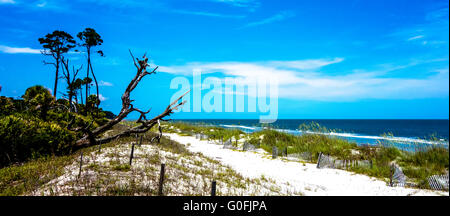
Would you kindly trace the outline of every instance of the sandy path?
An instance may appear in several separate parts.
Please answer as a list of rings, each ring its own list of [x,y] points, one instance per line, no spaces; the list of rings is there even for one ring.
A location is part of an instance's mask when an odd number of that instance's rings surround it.
[[[168,133],[163,134],[178,142],[185,145],[190,144],[187,148],[193,152],[200,152],[206,156],[216,159],[222,163],[231,167],[239,173],[246,177],[257,178],[263,176],[274,180],[281,185],[288,191],[299,191],[306,195],[334,195],[338,196],[351,195],[371,196],[376,195],[396,196],[417,195],[444,195],[449,196],[448,192],[425,190],[397,187],[390,187],[383,181],[363,175],[357,174],[343,170],[331,169],[317,169],[315,164],[305,163],[304,165],[298,162],[282,160],[281,158],[271,159],[271,156],[261,150],[257,152],[245,152],[227,149],[223,149],[221,145],[210,144],[206,141],[202,141],[191,136],[181,136],[177,134]]]

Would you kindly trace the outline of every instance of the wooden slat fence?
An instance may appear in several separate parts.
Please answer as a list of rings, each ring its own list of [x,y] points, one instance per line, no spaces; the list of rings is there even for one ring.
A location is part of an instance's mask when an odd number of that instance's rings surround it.
[[[448,191],[449,189],[449,175],[448,173],[445,175],[434,175],[427,178],[430,188],[436,190],[444,190]]]

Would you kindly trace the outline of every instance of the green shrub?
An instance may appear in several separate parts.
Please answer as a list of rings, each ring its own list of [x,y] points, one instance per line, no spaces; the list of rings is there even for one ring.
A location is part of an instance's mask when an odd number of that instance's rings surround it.
[[[382,147],[384,146],[380,147],[379,148],[375,156],[375,161],[376,159],[377,164],[388,166],[390,162],[395,160],[399,158],[402,154],[400,150],[394,147]]]
[[[34,117],[16,114],[17,115],[12,115],[0,117],[0,167],[16,162],[22,162],[32,158],[36,158],[48,155],[61,155],[71,151],[71,145],[76,137],[75,133],[68,130],[53,122],[46,122]]]
[[[41,118],[46,121],[47,113],[51,106],[55,102],[55,98],[51,95],[50,91],[44,87],[39,85],[36,85],[31,87],[27,89],[25,93],[22,97],[27,105],[30,112],[31,113],[39,113],[40,118]]]
[[[14,112],[15,108],[12,99],[7,97],[1,96],[0,99],[0,116],[7,115],[8,115]]]
[[[441,147],[431,147],[420,151],[416,152],[412,154],[411,153],[406,156],[403,160],[405,162],[411,163],[412,165],[419,166],[424,166],[433,165],[440,169],[444,169],[444,170],[449,168],[449,150]]]

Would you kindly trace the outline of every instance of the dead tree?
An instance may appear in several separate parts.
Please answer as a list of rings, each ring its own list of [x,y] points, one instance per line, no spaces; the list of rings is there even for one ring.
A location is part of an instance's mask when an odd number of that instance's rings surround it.
[[[73,97],[76,96],[76,92],[79,87],[77,85],[76,87],[76,82],[77,76],[79,72],[82,68],[82,66],[76,70],[75,69],[73,66],[72,71],[72,78],[69,68],[69,60],[67,60],[63,56],[61,61],[63,65],[63,70],[62,70],[64,78],[66,81],[68,90],[67,95],[68,95],[69,107],[69,111],[77,110],[76,109],[76,107],[72,102]],[[73,107],[74,109],[71,108]]]
[[[179,101],[190,91],[188,91],[174,101],[170,103],[162,113],[148,120],[146,115],[150,112],[151,109],[145,112],[133,106],[132,102],[135,101],[130,99],[130,94],[137,86],[142,79],[146,76],[156,73],[158,66],[154,68],[151,72],[146,71],[148,66],[149,68],[148,59],[145,55],[141,58],[143,59],[135,58],[130,50],[130,54],[133,59],[134,64],[137,70],[135,77],[131,80],[121,98],[122,100],[122,107],[118,115],[107,123],[92,130],[90,128],[92,124],[79,128],[73,130],[78,131],[82,131],[84,135],[81,139],[77,140],[75,144],[75,148],[78,148],[96,145],[99,143],[106,143],[118,138],[128,136],[132,134],[144,133],[150,130],[154,126],[158,123],[160,131],[158,139],[161,137],[162,133],[159,123],[161,121],[167,121],[162,119],[172,114],[174,110],[176,110],[187,101]],[[115,125],[119,123],[131,113],[136,111],[140,113],[140,117],[137,121],[140,125],[128,129],[122,132],[112,136],[101,138],[96,138],[100,135],[110,129]]]

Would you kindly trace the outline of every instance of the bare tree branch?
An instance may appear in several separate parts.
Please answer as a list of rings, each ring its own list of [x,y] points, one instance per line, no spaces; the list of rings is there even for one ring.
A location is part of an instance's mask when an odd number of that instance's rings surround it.
[[[131,92],[136,88],[139,83],[146,75],[150,75],[154,73],[158,67],[155,67],[151,72],[147,72],[147,66],[149,68],[148,59],[145,55],[140,59],[134,57],[131,51],[129,51],[137,70],[135,77],[131,80],[121,98],[122,100],[122,107],[118,115],[107,123],[91,131],[86,127],[83,128],[85,135],[75,143],[75,147],[81,147],[95,145],[98,143],[106,143],[121,137],[139,133],[144,133],[150,130],[154,125],[159,124],[159,132],[158,141],[162,135],[162,130],[160,125],[160,121],[165,121],[163,118],[170,115],[181,106],[187,102],[185,101],[179,102],[190,90],[169,104],[163,112],[149,120],[148,121],[146,116],[150,111],[151,109],[145,112],[133,107],[132,102],[135,101],[130,99]],[[128,129],[118,134],[112,136],[101,138],[96,138],[101,134],[110,129],[121,121],[134,111],[139,112],[140,116],[137,122],[139,125]]]

